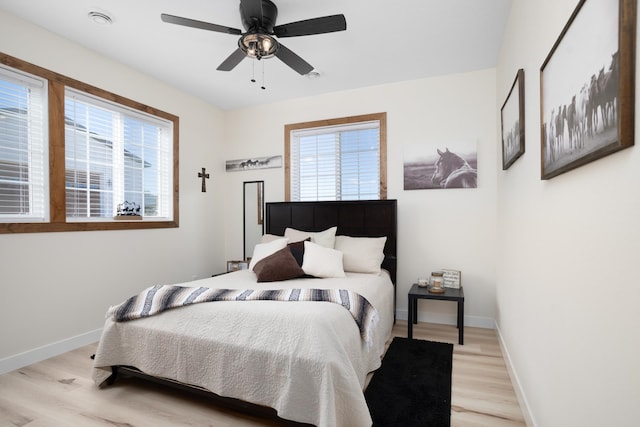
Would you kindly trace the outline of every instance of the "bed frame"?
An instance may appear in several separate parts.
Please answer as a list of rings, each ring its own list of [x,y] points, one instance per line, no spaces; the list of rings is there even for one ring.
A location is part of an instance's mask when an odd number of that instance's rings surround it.
[[[306,231],[321,231],[337,225],[337,235],[346,235],[356,237],[376,237],[387,236],[384,252],[385,256],[382,267],[389,271],[394,287],[396,283],[397,263],[396,255],[397,245],[397,200],[373,200],[369,201],[325,201],[303,202],[279,202],[266,204],[265,227],[266,233],[284,236],[284,231],[288,227]],[[303,424],[279,418],[274,409],[261,406],[235,399],[221,396],[202,388],[164,378],[160,378],[149,375],[134,367],[124,366],[112,366],[112,375],[107,379],[107,384],[112,385],[118,377],[134,377],[193,393],[205,396],[217,403],[235,410],[277,420],[286,426],[306,426]],[[394,323],[395,321],[395,289],[394,291]]]
[[[266,204],[266,233],[283,236],[287,227],[305,231],[318,232],[337,225],[337,235],[344,235],[356,237],[376,237],[387,236],[384,252],[385,256],[382,266],[390,273],[392,282],[396,285],[397,263],[397,200],[371,200],[367,201],[323,201],[301,202],[279,202]]]

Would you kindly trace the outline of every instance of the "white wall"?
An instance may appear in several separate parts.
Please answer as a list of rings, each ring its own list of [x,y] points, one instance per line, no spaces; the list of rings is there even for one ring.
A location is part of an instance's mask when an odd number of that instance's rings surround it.
[[[222,155],[223,113],[204,102],[85,49],[40,28],[0,11],[0,51],[73,78],[91,84],[176,115],[180,117],[180,227],[175,229],[22,234],[0,234],[0,372],[15,367],[24,359],[19,354],[45,346],[62,352],[67,346],[96,340],[94,331],[102,327],[107,306],[119,303],[145,286],[191,280],[194,275],[201,278],[224,270],[224,212],[220,205],[225,193]],[[205,166],[211,175],[207,193],[200,193],[200,181],[196,174]]]
[[[424,277],[434,270],[442,268],[455,268],[462,271],[466,300],[466,322],[478,326],[493,327],[495,266],[496,147],[495,70],[484,71],[399,83],[296,100],[260,107],[226,112],[225,136],[228,159],[256,156],[284,155],[284,125],[294,123],[387,111],[388,198],[398,200],[398,271],[397,306],[399,318],[407,318],[407,291],[418,277]],[[408,144],[438,145],[445,148],[449,142],[477,140],[479,171],[478,189],[428,190],[403,191],[403,148]],[[284,169],[266,169],[257,171],[226,173],[225,178],[228,195],[225,205],[226,239],[226,255],[232,259],[242,256],[242,217],[238,215],[242,208],[242,182],[264,178],[266,201],[282,201],[284,197]],[[420,319],[455,324],[455,304],[430,301],[419,301]]]
[[[539,69],[578,2],[571,0],[546,0],[536,1],[514,0],[497,71],[497,105],[498,112],[520,67],[525,69],[526,153],[509,170],[498,174],[498,229],[497,322],[502,339],[526,402],[531,424],[545,427],[584,426],[633,426],[640,420],[640,370],[637,366],[640,352],[640,335],[635,329],[640,323],[640,291],[637,258],[640,253],[640,222],[637,217],[640,206],[640,151],[635,146],[546,181],[540,180]],[[638,101],[640,97],[636,92],[636,112],[640,111]]]

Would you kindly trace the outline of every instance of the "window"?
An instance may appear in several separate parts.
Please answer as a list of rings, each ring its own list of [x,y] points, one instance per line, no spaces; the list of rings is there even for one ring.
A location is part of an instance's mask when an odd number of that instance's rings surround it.
[[[46,125],[45,108],[47,101],[47,80],[0,64],[0,222],[21,222],[25,221],[40,222],[47,220],[48,212],[47,176]]]
[[[285,198],[289,201],[386,199],[386,113],[367,115],[289,125],[285,125]]]
[[[0,53],[0,233],[178,227],[178,117]],[[143,221],[114,221],[117,205],[126,203],[139,205]]]
[[[171,163],[170,140],[172,135],[171,122],[113,104],[68,88],[65,95],[65,188],[67,221],[112,218],[116,213],[117,205],[128,202],[140,207],[142,217],[170,218],[172,200],[170,196],[169,176]]]

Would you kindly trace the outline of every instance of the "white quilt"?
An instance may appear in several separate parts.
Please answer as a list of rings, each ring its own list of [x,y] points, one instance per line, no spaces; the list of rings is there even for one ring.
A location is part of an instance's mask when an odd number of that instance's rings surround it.
[[[348,273],[345,279],[300,279],[269,283],[257,283],[255,274],[248,269],[181,285],[241,289],[260,287],[266,289],[298,288],[349,289],[365,297],[378,312],[379,322],[374,334],[371,348],[367,348],[349,311],[337,304],[323,302],[233,301],[202,303],[174,309],[146,318],[117,323],[107,317],[94,362],[93,379],[99,387],[111,375],[111,365],[131,365],[148,374],[202,387],[220,395],[274,408],[282,418],[322,426],[371,426],[372,422],[362,391],[367,373],[377,369],[393,324],[393,287],[386,271],[380,275]]]

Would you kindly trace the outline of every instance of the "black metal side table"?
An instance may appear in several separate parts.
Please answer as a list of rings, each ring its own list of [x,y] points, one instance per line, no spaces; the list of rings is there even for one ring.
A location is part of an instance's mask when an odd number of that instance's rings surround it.
[[[427,287],[421,287],[414,283],[408,294],[408,338],[412,340],[413,330],[413,324],[417,324],[417,305],[418,299],[425,299],[451,301],[457,302],[457,324],[459,339],[459,344],[463,346],[464,340],[464,293],[462,287],[458,289],[450,288],[445,288],[445,293],[430,293]]]

